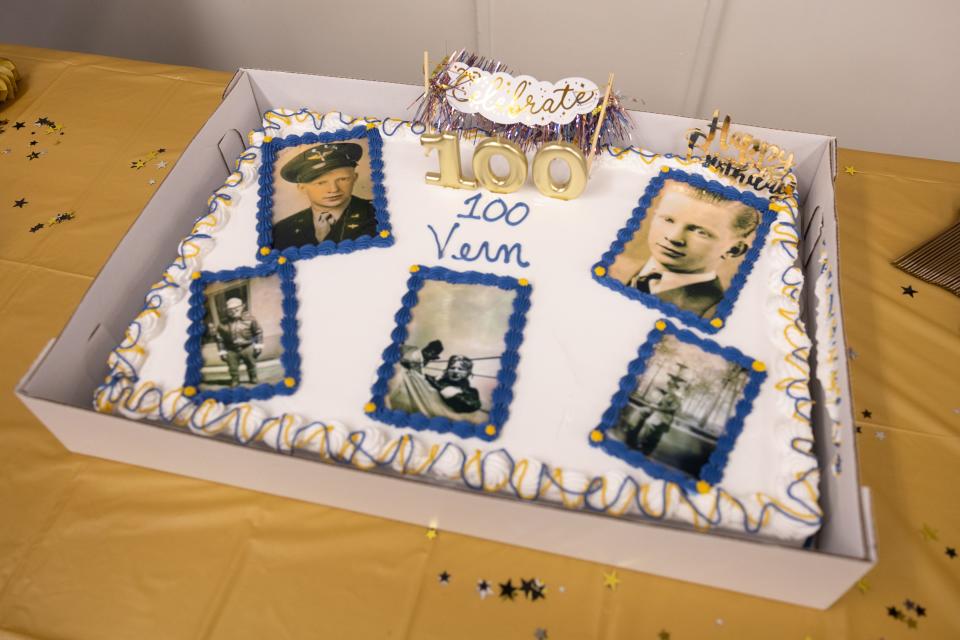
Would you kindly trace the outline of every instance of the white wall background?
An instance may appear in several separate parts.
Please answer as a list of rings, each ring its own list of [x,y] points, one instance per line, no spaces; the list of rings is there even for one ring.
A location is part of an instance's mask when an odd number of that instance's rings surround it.
[[[565,75],[584,75],[602,85],[611,70],[632,108],[706,118],[717,107],[742,123],[836,135],[843,147],[960,161],[960,0],[518,0],[44,0],[0,0],[0,41],[228,70],[246,66],[419,84],[422,50],[429,49],[432,61],[460,46],[500,59],[515,70],[553,81]]]

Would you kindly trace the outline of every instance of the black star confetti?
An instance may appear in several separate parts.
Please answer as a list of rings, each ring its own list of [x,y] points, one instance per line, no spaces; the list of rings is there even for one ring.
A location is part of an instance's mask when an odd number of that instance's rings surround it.
[[[439,574],[438,577],[440,584],[445,585],[449,584],[452,576],[445,570]]]
[[[18,130],[23,128],[25,125],[25,123],[23,122],[16,122],[13,126],[13,128]]]
[[[32,140],[29,144],[30,146],[34,146],[38,144],[38,141],[36,140]]]
[[[904,605],[906,609],[911,610],[915,609],[915,605],[913,601],[909,599],[908,599],[904,601]]]
[[[76,215],[71,212],[66,212],[64,213],[57,214],[53,221],[53,224],[60,224],[60,223],[75,219]]]
[[[957,557],[957,553],[955,548],[950,547],[946,547],[945,552],[945,553],[949,558],[954,559]]]
[[[28,202],[26,199],[22,198],[20,199],[15,201],[13,207],[18,208],[23,208]]]
[[[661,630],[659,634],[658,635],[659,640],[670,640],[670,633],[666,630]]]
[[[887,607],[887,612],[888,616],[892,617],[899,620],[904,614],[898,610],[895,606]]]
[[[870,410],[866,409],[861,412],[861,413],[864,419],[868,419],[872,418],[872,413]]]
[[[36,152],[32,152],[27,156],[26,157],[31,161],[40,157],[40,154]]]
[[[525,597],[529,599],[534,588],[534,579],[526,580],[521,578],[521,583],[520,590],[524,595]]]
[[[36,126],[51,126],[54,124],[52,121],[45,117],[40,117],[35,123]]]
[[[44,223],[38,223],[29,229],[30,233],[35,233],[44,227]]]
[[[499,583],[500,597],[507,600],[514,600],[516,593],[516,588],[512,584],[512,580],[509,580],[505,583]]]
[[[858,426],[856,426],[856,433],[858,434],[862,433],[862,427]]]
[[[548,633],[546,629],[542,628],[537,628],[534,632],[534,637],[538,640],[548,640]]]
[[[477,592],[481,599],[485,599],[492,594],[492,588],[489,582],[484,579],[482,579],[477,582]]]
[[[538,580],[536,580],[530,596],[532,601],[535,601],[539,599],[546,599],[545,590],[545,585]]]
[[[914,289],[911,284],[905,287],[901,286],[902,291],[902,295],[907,295],[912,298],[918,291]]]
[[[916,615],[919,617],[924,617],[926,614],[926,608],[918,604],[915,608]]]

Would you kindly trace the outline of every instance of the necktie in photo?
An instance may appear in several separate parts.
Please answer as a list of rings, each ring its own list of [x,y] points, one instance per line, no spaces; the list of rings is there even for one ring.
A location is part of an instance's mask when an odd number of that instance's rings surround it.
[[[650,287],[652,282],[657,282],[662,279],[662,274],[654,272],[647,275],[637,278],[635,285],[636,289],[644,293],[651,293]]]
[[[334,223],[334,217],[332,213],[328,212],[323,212],[318,215],[316,226],[316,233],[317,241],[319,242],[324,240],[330,232]]]

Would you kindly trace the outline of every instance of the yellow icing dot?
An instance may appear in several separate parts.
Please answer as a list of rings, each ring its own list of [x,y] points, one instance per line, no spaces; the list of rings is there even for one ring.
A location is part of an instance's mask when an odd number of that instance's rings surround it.
[[[367,413],[371,413],[375,412],[377,407],[376,407],[375,403],[371,402],[369,402],[364,405],[364,412]]]
[[[192,276],[191,274],[192,279],[197,280],[201,278],[202,277],[200,272],[193,272]]]
[[[377,127],[377,123],[373,122],[369,122],[365,125],[368,130],[373,129]]]
[[[713,318],[710,322],[711,326],[716,327],[714,328],[719,328],[723,326],[723,321],[719,318]]]
[[[278,258],[278,264],[285,264],[287,261],[286,257],[282,256]]]
[[[667,327],[667,326],[666,322],[662,320],[658,320],[655,324],[655,328],[660,331],[664,331]]]
[[[296,382],[295,378],[291,377],[286,377],[283,382],[286,387],[291,388],[295,386]]]
[[[192,386],[188,386],[183,388],[183,395],[187,397],[193,397],[197,392],[196,388]]]
[[[705,481],[701,480],[697,482],[696,488],[698,492],[702,494],[710,493],[711,487],[709,483]]]
[[[383,230],[379,232],[379,236],[382,238],[386,238],[390,236],[390,232],[387,230]]]
[[[520,278],[518,281],[518,285],[522,287],[525,287],[529,285],[529,281],[525,278]]]
[[[485,432],[488,436],[492,436],[496,434],[496,428],[493,424],[488,424],[485,428]]]
[[[753,371],[762,372],[766,370],[766,367],[764,363],[760,361],[754,361],[752,364]]]
[[[420,266],[415,264],[410,266],[409,270],[411,273],[415,273],[419,271],[420,270]]]
[[[271,249],[266,246],[262,246],[259,251],[261,255],[265,256],[270,254]]]
[[[598,430],[593,430],[590,434],[590,439],[594,442],[600,442],[605,438],[602,432]]]
[[[668,173],[670,170],[670,168],[665,166],[662,166],[660,170],[663,173]]]
[[[606,268],[602,266],[596,266],[593,271],[598,277],[603,277],[607,272]]]
[[[269,143],[271,142],[273,138],[270,136],[264,136],[263,141],[265,143]]]

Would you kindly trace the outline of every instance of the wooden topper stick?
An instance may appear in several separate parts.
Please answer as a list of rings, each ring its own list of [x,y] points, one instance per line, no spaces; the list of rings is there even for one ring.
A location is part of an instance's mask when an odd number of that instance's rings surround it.
[[[423,55],[423,81],[424,95],[423,99],[425,108],[429,100],[429,76],[430,72],[429,63],[429,54],[428,50],[424,50]],[[428,133],[432,132],[432,128],[428,122],[426,122],[426,129]],[[424,120],[428,120],[426,109],[424,112],[425,115]]]
[[[588,158],[588,171],[592,164],[596,149],[600,133],[605,117],[606,111],[614,80],[614,73],[611,72],[608,77],[608,80],[596,127],[592,137],[590,152]]]
[[[426,49],[423,53],[423,78],[424,96],[424,100],[428,100],[429,96],[429,53]]]

